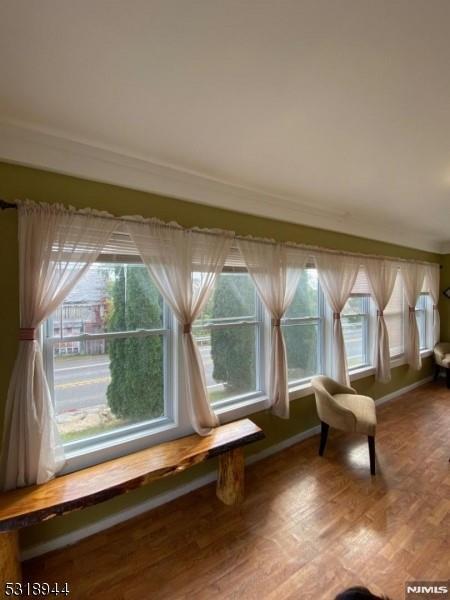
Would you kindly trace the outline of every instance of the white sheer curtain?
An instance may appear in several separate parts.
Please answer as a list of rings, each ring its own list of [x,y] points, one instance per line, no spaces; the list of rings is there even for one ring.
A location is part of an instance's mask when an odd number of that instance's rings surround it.
[[[332,368],[333,376],[340,384],[349,385],[349,379],[345,347],[341,321],[341,313],[349,297],[353,287],[362,261],[358,257],[320,252],[315,255],[319,281],[326,298],[333,312],[332,360]]]
[[[273,413],[282,418],[289,418],[288,374],[285,342],[281,326],[281,321],[294,296],[299,280],[301,270],[305,265],[307,255],[301,251],[281,244],[276,244],[247,240],[239,240],[239,247],[247,267],[248,271],[254,282],[259,295],[272,319],[272,332],[268,389]]]
[[[208,435],[213,427],[218,426],[218,420],[209,403],[203,364],[196,342],[191,330],[193,323],[205,305],[212,291],[218,275],[222,270],[233,239],[233,232],[219,232],[211,233],[192,230],[185,230],[175,226],[170,227],[156,220],[144,222],[128,222],[127,228],[143,260],[161,293],[172,309],[177,319],[183,327],[182,344],[184,364],[185,399],[193,428],[201,435]]]
[[[391,297],[394,287],[398,271],[398,264],[391,261],[379,259],[367,259],[365,262],[365,267],[373,298],[377,307],[377,324],[374,348],[374,362],[376,373],[376,379],[383,382],[387,382],[391,380],[390,367],[390,359],[389,338],[384,316],[384,311]]]
[[[416,305],[423,286],[425,274],[425,265],[416,263],[401,263],[401,270],[404,286],[404,292],[409,311],[407,331],[406,350],[406,356],[408,364],[415,370],[420,370],[422,363],[420,353],[420,343],[416,315]]]
[[[19,280],[20,323],[18,352],[7,395],[1,469],[1,485],[4,490],[44,482],[52,478],[65,462],[55,422],[52,403],[44,370],[40,346],[37,340],[39,325],[54,312],[87,269],[96,259],[117,224],[113,219],[102,218],[92,213],[80,214],[57,205],[36,204],[28,201],[18,204]]]
[[[440,265],[429,264],[425,266],[426,274],[425,273],[427,287],[433,302],[433,344],[435,345],[440,340],[440,317],[438,307],[440,287]]]

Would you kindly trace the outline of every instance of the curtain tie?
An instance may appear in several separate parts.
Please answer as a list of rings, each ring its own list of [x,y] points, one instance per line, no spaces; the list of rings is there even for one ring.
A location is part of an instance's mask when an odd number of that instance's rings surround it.
[[[409,313],[411,314],[416,312],[416,311],[415,307],[409,306]]]
[[[280,327],[281,325],[281,319],[272,319],[271,323],[273,327]]]
[[[438,310],[438,305],[437,304],[433,304],[433,310],[437,310],[436,311]]]
[[[333,315],[333,319],[336,320],[340,320],[341,318],[341,314],[338,312],[334,312]]]
[[[37,329],[33,328],[19,328],[19,340],[22,341],[33,341],[37,339]]]
[[[183,325],[183,333],[186,334],[187,334],[191,333],[192,329],[192,325],[191,323],[187,323]]]
[[[385,313],[381,310],[377,310],[377,315],[378,317],[382,317],[384,314]]]

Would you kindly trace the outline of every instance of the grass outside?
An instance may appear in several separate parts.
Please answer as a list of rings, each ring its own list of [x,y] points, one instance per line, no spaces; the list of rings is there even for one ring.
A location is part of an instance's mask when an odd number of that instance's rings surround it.
[[[97,436],[101,434],[106,433],[116,428],[129,424],[125,422],[110,422],[112,423],[85,428],[87,429],[70,432],[67,432],[63,434],[60,433],[61,440],[64,444],[89,438]]]
[[[93,426],[89,426],[84,429],[80,429],[73,431],[60,432],[61,441],[65,444],[76,441],[84,440],[86,439],[95,437],[99,435],[113,431],[115,429],[129,425],[132,422],[119,419],[112,419],[110,422]],[[209,394],[210,403],[214,403],[227,398],[230,397],[230,392],[226,390],[215,390]]]

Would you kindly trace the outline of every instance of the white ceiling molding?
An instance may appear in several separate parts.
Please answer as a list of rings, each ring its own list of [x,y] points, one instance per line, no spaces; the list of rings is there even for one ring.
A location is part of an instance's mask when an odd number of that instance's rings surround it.
[[[296,198],[274,195],[263,191],[248,188],[211,178],[205,175],[157,163],[141,158],[127,155],[105,148],[65,138],[46,131],[33,129],[13,122],[0,121],[0,160],[134,189],[176,198],[253,215],[310,226],[437,253],[450,253],[450,242],[445,243],[416,231],[400,231],[386,223],[382,226],[357,218],[343,211],[320,208],[310,203],[303,203]]]

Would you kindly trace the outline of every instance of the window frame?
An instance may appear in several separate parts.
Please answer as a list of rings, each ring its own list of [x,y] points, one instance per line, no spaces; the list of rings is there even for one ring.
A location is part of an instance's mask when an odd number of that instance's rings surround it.
[[[420,353],[430,349],[430,329],[429,316],[430,310],[429,306],[430,302],[430,296],[429,292],[423,291],[419,294],[419,297],[415,307],[416,318],[419,335],[419,347]],[[423,320],[423,336],[420,335],[421,327],[419,319]]]
[[[116,339],[143,338],[158,335],[162,336],[163,342],[163,378],[164,400],[164,416],[117,427],[112,430],[77,440],[62,443],[65,452],[68,456],[94,451],[99,446],[118,444],[128,437],[144,435],[150,436],[160,430],[177,424],[178,406],[174,393],[174,374],[177,369],[175,348],[174,344],[176,325],[174,317],[165,299],[162,296],[163,306],[163,327],[151,329],[141,328],[134,330],[115,332],[85,333],[72,336],[58,337],[51,335],[53,324],[53,315],[42,324],[41,329],[42,350],[44,361],[44,367],[54,410],[56,411],[54,372],[54,345],[63,342],[71,342]],[[99,259],[92,264],[100,264],[111,263],[116,265],[131,264],[138,264],[144,266],[139,257],[128,257],[124,262],[121,256],[118,261],[113,257],[107,257],[100,255]]]
[[[326,361],[325,355],[326,353],[325,347],[326,342],[325,325],[326,318],[325,311],[325,298],[317,276],[317,301],[318,313],[316,316],[298,317],[288,317],[284,316],[281,320],[281,327],[287,327],[297,325],[309,324],[316,325],[318,332],[317,336],[316,363],[318,369],[316,373],[310,376],[298,379],[288,380],[288,386],[289,390],[301,387],[310,382],[312,378],[324,372]],[[316,266],[307,264],[303,270],[313,269],[317,272]]]
[[[373,319],[371,318],[373,313],[373,299],[370,293],[365,294],[361,293],[351,293],[347,301],[353,298],[362,298],[362,305],[365,312],[351,313],[346,314],[343,309],[341,316],[341,323],[343,330],[345,319],[352,317],[360,317],[363,321],[362,334],[362,345],[364,358],[364,362],[348,368],[349,373],[369,368],[373,365],[373,352],[371,352],[371,348],[374,338],[372,330],[373,328]],[[347,348],[345,347],[347,359],[348,361],[348,355]],[[344,338],[344,346],[345,344],[345,336]]]
[[[255,319],[251,319],[228,317],[223,318],[220,323],[213,322],[199,323],[194,322],[192,326],[193,333],[199,329],[207,329],[211,332],[214,330],[223,329],[229,327],[237,328],[242,327],[255,327],[255,365],[256,369],[255,376],[255,390],[250,392],[233,396],[212,402],[211,405],[215,411],[222,412],[229,408],[231,409],[237,404],[261,398],[265,393],[265,328],[266,312],[255,285],[248,271],[245,267],[237,267],[225,266],[219,276],[223,274],[232,273],[243,273],[248,275],[254,287],[255,299]]]
[[[400,290],[401,306],[399,310],[392,312],[384,311],[384,315],[390,341],[391,338],[387,319],[392,316],[395,317],[400,317],[401,321],[401,328],[402,350],[401,352],[395,354],[391,354],[391,347],[389,343],[389,349],[390,361],[400,361],[405,355],[407,339],[406,340],[407,335],[406,331],[407,327],[408,311],[408,307],[405,299],[403,278],[399,268],[398,270],[392,293],[393,294],[395,290],[395,285],[400,284]]]

